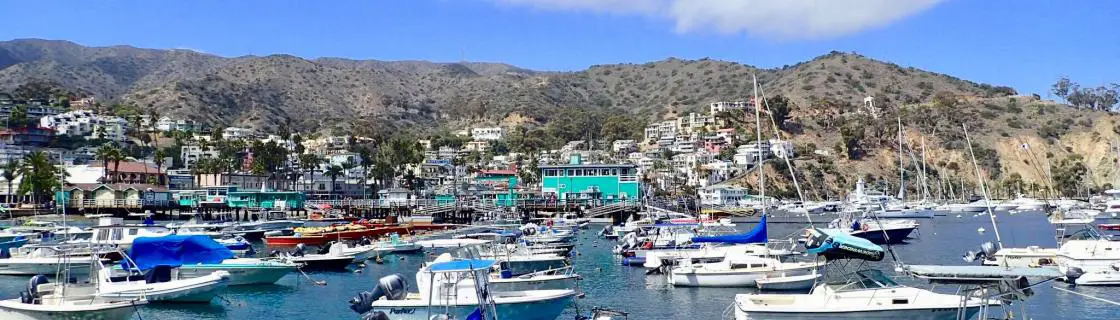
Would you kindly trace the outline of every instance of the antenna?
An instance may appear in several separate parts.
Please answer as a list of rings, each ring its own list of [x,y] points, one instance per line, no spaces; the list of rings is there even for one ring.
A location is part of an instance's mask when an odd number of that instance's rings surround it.
[[[967,129],[967,125],[962,124],[962,126],[965,136],[969,152],[978,181],[979,186],[984,197],[985,206],[990,218],[996,238],[999,249],[1003,249],[1003,245],[997,224],[995,218],[987,188],[980,172],[980,169],[976,160],[970,138]]]

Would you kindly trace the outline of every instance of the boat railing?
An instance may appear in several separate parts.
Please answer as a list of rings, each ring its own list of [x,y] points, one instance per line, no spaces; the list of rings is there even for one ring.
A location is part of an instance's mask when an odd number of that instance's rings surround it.
[[[519,276],[519,278],[530,278],[534,276],[556,275],[560,275],[569,276],[574,275],[574,268],[571,266],[566,266],[564,267],[556,268],[539,271],[534,272]]]

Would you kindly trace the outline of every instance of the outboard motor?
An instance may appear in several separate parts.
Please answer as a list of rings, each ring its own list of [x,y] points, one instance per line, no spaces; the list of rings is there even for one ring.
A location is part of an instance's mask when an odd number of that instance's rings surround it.
[[[371,304],[383,297],[389,300],[403,300],[407,295],[407,283],[403,275],[397,274],[387,276],[383,277],[378,280],[378,285],[374,287],[372,291],[364,291],[349,301],[351,305],[350,308],[357,313],[364,314],[372,309]]]
[[[279,250],[273,250],[269,253],[269,257],[278,257],[281,255],[281,251]]]
[[[1076,280],[1080,277],[1085,274],[1084,270],[1080,268],[1076,267],[1069,267],[1065,272],[1066,282],[1072,287],[1076,287]]]
[[[29,280],[27,289],[25,292],[21,292],[21,302],[28,304],[39,304],[39,295],[38,288],[40,285],[49,283],[48,278],[44,275],[36,275]]]
[[[301,257],[305,255],[304,251],[305,249],[305,245],[301,243],[296,245],[295,249],[290,253],[290,256],[295,257]]]
[[[380,312],[376,312],[363,315],[361,319],[364,320],[391,320],[388,315],[387,315],[383,312],[378,311]]]
[[[361,246],[370,245],[372,244],[372,242],[369,237],[362,237],[359,242],[358,244]]]
[[[980,249],[977,251],[968,251],[963,258],[967,262],[972,262],[978,260],[984,260],[993,257],[996,252],[994,245],[990,242],[986,242],[980,245]]]

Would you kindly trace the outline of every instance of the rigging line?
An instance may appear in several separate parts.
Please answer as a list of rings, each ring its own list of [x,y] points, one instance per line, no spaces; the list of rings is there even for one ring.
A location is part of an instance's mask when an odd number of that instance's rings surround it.
[[[962,128],[965,135],[966,142],[975,171],[981,191],[984,197],[985,206],[991,221],[999,249],[1003,249],[1004,248],[999,230],[991,204],[990,197],[985,182],[981,175],[980,169],[976,160],[974,152],[972,147],[970,138],[968,134],[967,125],[962,124]]]
[[[1058,287],[1059,286],[1052,286],[1052,288],[1063,292],[1069,293],[1083,297],[1115,305],[1120,306],[1120,302],[1113,301],[1098,297],[1082,293],[1077,292],[1070,290]]]

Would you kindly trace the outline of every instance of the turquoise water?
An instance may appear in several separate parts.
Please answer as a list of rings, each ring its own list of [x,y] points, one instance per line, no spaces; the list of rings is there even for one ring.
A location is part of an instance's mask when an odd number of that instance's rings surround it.
[[[399,272],[411,281],[424,256],[418,254],[386,259],[383,265],[368,263],[360,272],[310,273],[311,278],[327,281],[327,286],[316,286],[298,274],[287,276],[274,285],[229,288],[221,300],[205,305],[151,305],[140,308],[142,319],[358,319],[348,308],[347,300],[359,292],[370,289],[378,277]],[[666,283],[663,276],[646,276],[643,269],[620,266],[620,260],[610,252],[614,242],[595,238],[600,225],[580,234],[573,263],[584,279],[580,284],[587,297],[576,302],[584,312],[592,306],[604,306],[631,312],[631,319],[720,319],[735,294],[746,292],[750,289],[722,288],[673,288]],[[965,264],[960,258],[966,250],[975,250],[981,242],[995,240],[988,218],[970,216],[965,218],[941,217],[931,220],[924,220],[917,239],[893,248],[904,262],[914,264]],[[1027,314],[1035,319],[1114,319],[1118,307],[1054,290],[1048,284],[1037,287],[1036,294],[1027,303]],[[998,216],[1005,246],[1054,246],[1053,230],[1041,214],[1004,215]],[[0,298],[18,297],[18,292],[24,288],[27,277],[0,276]],[[1077,287],[1075,291],[1120,301],[1120,287]],[[770,238],[784,238],[797,232],[805,225],[795,224],[771,224]],[[576,308],[572,307],[559,319],[574,319]],[[875,264],[886,270],[892,269],[889,261]],[[908,284],[923,285],[920,281],[902,280]],[[982,234],[976,231],[980,226],[988,230]],[[749,229],[751,225],[742,225],[740,229]],[[1063,288],[1065,283],[1053,283]]]

